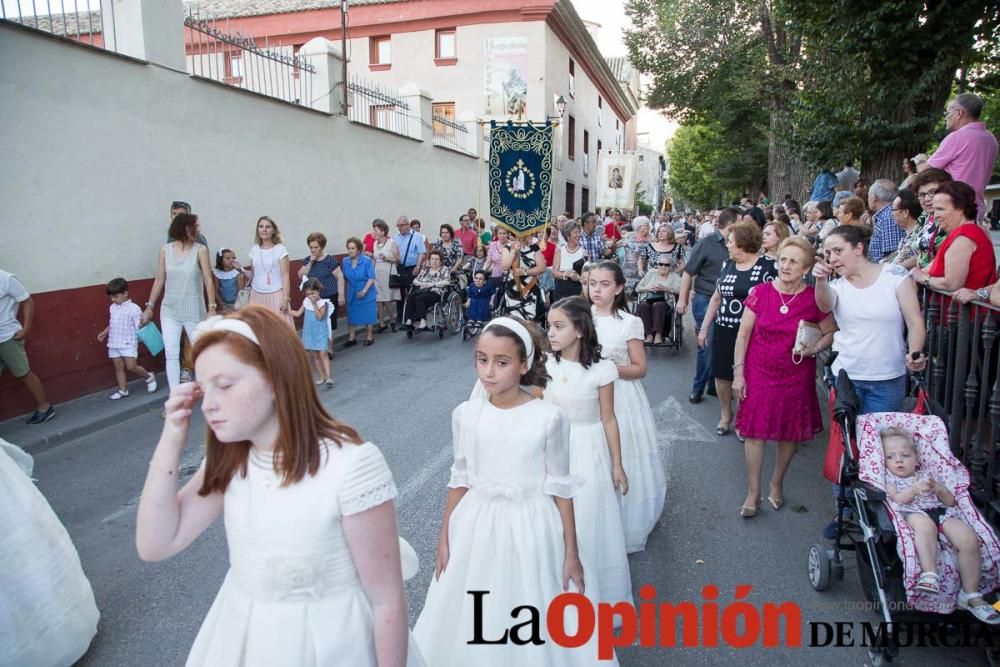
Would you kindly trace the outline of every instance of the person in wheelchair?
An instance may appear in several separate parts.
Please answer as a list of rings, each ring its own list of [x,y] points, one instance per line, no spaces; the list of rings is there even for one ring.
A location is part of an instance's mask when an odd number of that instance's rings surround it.
[[[669,257],[665,256],[658,260],[657,266],[646,273],[635,289],[639,297],[638,314],[644,325],[645,345],[664,345],[664,338],[672,329],[672,319],[674,311],[668,295],[676,286],[671,286],[672,276],[676,276],[672,270],[673,266]]]
[[[428,262],[413,281],[413,287],[407,297],[404,307],[404,328],[423,330],[427,328],[426,316],[435,304],[441,301],[443,296],[452,284],[451,270],[444,265],[442,253],[438,250],[432,250],[428,256]],[[416,326],[412,325],[415,319],[417,322]]]
[[[473,284],[468,288],[466,304],[466,320],[471,325],[480,327],[491,319],[491,303],[495,290],[493,286],[489,283],[487,274],[483,271],[477,271],[474,277]]]

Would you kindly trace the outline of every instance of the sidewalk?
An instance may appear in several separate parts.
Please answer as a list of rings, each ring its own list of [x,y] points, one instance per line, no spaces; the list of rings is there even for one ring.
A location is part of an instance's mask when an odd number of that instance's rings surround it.
[[[94,433],[147,412],[159,412],[169,393],[165,372],[157,373],[158,390],[151,394],[146,392],[142,379],[129,382],[130,396],[113,402],[108,398],[115,388],[111,384],[107,389],[66,402],[55,404],[56,413],[53,419],[43,425],[29,426],[25,423],[30,413],[0,422],[0,437],[34,454]],[[346,319],[334,332],[334,351],[339,352],[347,336]]]
[[[71,401],[55,404],[56,414],[49,422],[31,427],[25,423],[29,415],[22,415],[0,423],[0,437],[34,454],[87,435],[147,412],[159,412],[169,393],[165,373],[157,373],[158,390],[151,394],[146,391],[144,382],[140,379],[129,383],[130,396],[116,401],[108,400],[115,387],[109,385],[107,389]]]

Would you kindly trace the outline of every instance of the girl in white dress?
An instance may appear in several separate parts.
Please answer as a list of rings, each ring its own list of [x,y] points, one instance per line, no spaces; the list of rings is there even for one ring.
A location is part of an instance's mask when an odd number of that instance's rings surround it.
[[[84,655],[97,631],[99,614],[91,587],[82,569],[78,554],[65,528],[31,478],[34,463],[31,456],[18,447],[0,439],[0,565],[0,665],[7,667],[69,667]]]
[[[593,305],[594,320],[603,355],[618,365],[619,379],[614,382],[615,407],[621,439],[623,466],[630,482],[631,492],[622,499],[622,515],[628,553],[644,550],[648,535],[655,526],[663,510],[666,491],[665,475],[659,455],[652,411],[646,394],[640,381],[646,374],[646,358],[643,344],[644,332],[641,320],[628,312],[624,291],[626,280],[618,263],[605,261],[591,267],[588,285],[589,297]]]
[[[556,667],[598,664],[596,635],[579,648],[564,648],[555,643],[547,630],[546,611],[550,602],[565,591],[583,592],[594,605],[599,597],[597,580],[583,565],[578,554],[572,498],[578,493],[582,481],[569,473],[569,426],[555,406],[535,398],[520,385],[544,387],[548,379],[535,327],[514,317],[492,319],[476,341],[476,369],[484,392],[459,405],[453,413],[454,460],[442,525],[435,571],[424,606],[414,628],[414,637],[431,667]],[[564,630],[572,636],[577,631],[575,614],[563,617]],[[527,606],[537,610],[537,623],[532,626]],[[497,641],[507,635],[502,643],[467,643],[478,639]],[[510,627],[527,622],[512,639]],[[534,635],[541,643],[522,643]]]
[[[187,665],[232,666],[316,665],[400,667],[425,664],[408,638],[399,544],[393,502],[397,489],[379,449],[330,416],[320,405],[301,343],[279,314],[263,306],[251,306],[225,318],[210,318],[197,327],[194,354],[198,382],[175,386],[167,403],[164,428],[150,465],[138,510],[136,539],[139,556],[146,561],[163,560],[183,550],[220,516],[224,517],[231,567],[189,653]],[[178,465],[187,439],[190,417],[199,399],[208,426],[205,462],[189,482],[177,490]]]
[[[548,339],[552,352],[547,357],[546,368],[552,379],[544,391],[544,399],[558,406],[564,418],[570,422],[570,473],[584,479],[584,487],[573,500],[579,549],[596,573],[600,588],[601,603],[633,602],[630,575],[618,492],[625,496],[628,491],[628,479],[622,466],[618,424],[615,414],[614,382],[618,377],[618,369],[611,361],[600,358],[600,348],[589,305],[583,297],[569,297],[554,303],[548,314]]]

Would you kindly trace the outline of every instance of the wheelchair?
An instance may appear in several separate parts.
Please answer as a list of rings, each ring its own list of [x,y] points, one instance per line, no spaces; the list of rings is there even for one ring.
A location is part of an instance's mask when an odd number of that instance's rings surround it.
[[[419,330],[412,325],[404,326],[408,340],[420,332],[437,332],[439,338],[443,338],[445,331],[452,335],[458,334],[462,329],[464,297],[464,274],[453,274],[451,284],[427,313],[427,327]],[[412,319],[408,315],[412,308],[411,298],[415,290],[409,293],[404,303],[403,320]]]
[[[649,343],[644,345],[649,348],[666,347],[672,348],[675,356],[679,353],[683,344],[683,315],[676,312],[677,295],[670,292],[664,292],[666,311],[664,315],[665,320],[663,328],[663,342],[656,345]],[[639,309],[642,301],[640,297],[630,302],[630,309],[633,315],[639,316]]]

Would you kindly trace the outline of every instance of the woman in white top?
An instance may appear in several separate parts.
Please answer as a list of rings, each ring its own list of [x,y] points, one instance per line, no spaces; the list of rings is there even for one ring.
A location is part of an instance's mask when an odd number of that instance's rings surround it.
[[[151,460],[139,504],[136,525],[136,544],[139,557],[147,562],[165,560],[183,551],[222,516],[231,566],[188,656],[187,666],[254,665],[325,665],[359,667],[423,667],[424,663],[408,636],[401,554],[393,501],[397,494],[392,475],[379,449],[325,411],[317,396],[303,348],[297,336],[269,309],[252,305],[225,318],[211,318],[198,327],[193,355],[199,382],[181,385],[170,393],[163,430]],[[186,446],[192,413],[199,408],[208,426],[204,462],[191,479],[178,487],[179,465]]]
[[[251,277],[249,281],[250,287],[249,303],[266,306],[283,316],[289,324],[294,327],[293,321],[289,313],[290,307],[289,253],[282,243],[280,231],[275,222],[267,216],[262,216],[258,219],[255,235],[255,245],[249,250],[250,264],[245,270]]]
[[[566,297],[579,295],[581,291],[580,273],[574,268],[584,257],[584,247],[580,244],[581,232],[580,222],[572,221],[565,224],[562,232],[566,240],[566,245],[558,247],[555,251],[553,259],[553,275],[555,279],[554,302]]]
[[[832,348],[838,353],[833,371],[846,370],[855,388],[861,413],[898,411],[905,396],[905,377],[907,369],[920,371],[927,361],[921,356],[926,334],[915,285],[906,270],[896,265],[872,263],[867,259],[863,229],[852,225],[842,225],[830,232],[824,243],[825,261],[817,261],[813,271],[816,281],[816,301],[821,311],[834,314],[838,327]],[[904,341],[904,322],[908,339]]]
[[[399,288],[390,288],[390,277],[393,267],[399,264],[400,258],[399,250],[394,240],[389,234],[388,224],[377,218],[373,223],[374,242],[372,256],[375,263],[377,296],[376,305],[379,324],[375,329],[375,333],[383,333],[390,325],[394,333],[396,329],[396,302],[400,300],[401,294]]]
[[[165,354],[168,383],[171,389],[180,384],[180,355],[182,330],[186,330],[190,339],[197,325],[206,315],[205,304],[207,300],[209,314],[214,315],[216,308],[214,286],[207,247],[197,242],[200,227],[197,215],[182,213],[174,217],[169,229],[170,242],[161,247],[158,258],[157,272],[149,299],[145,306],[142,318],[143,325],[152,319],[154,307],[162,293],[164,298],[161,305],[160,320]]]

